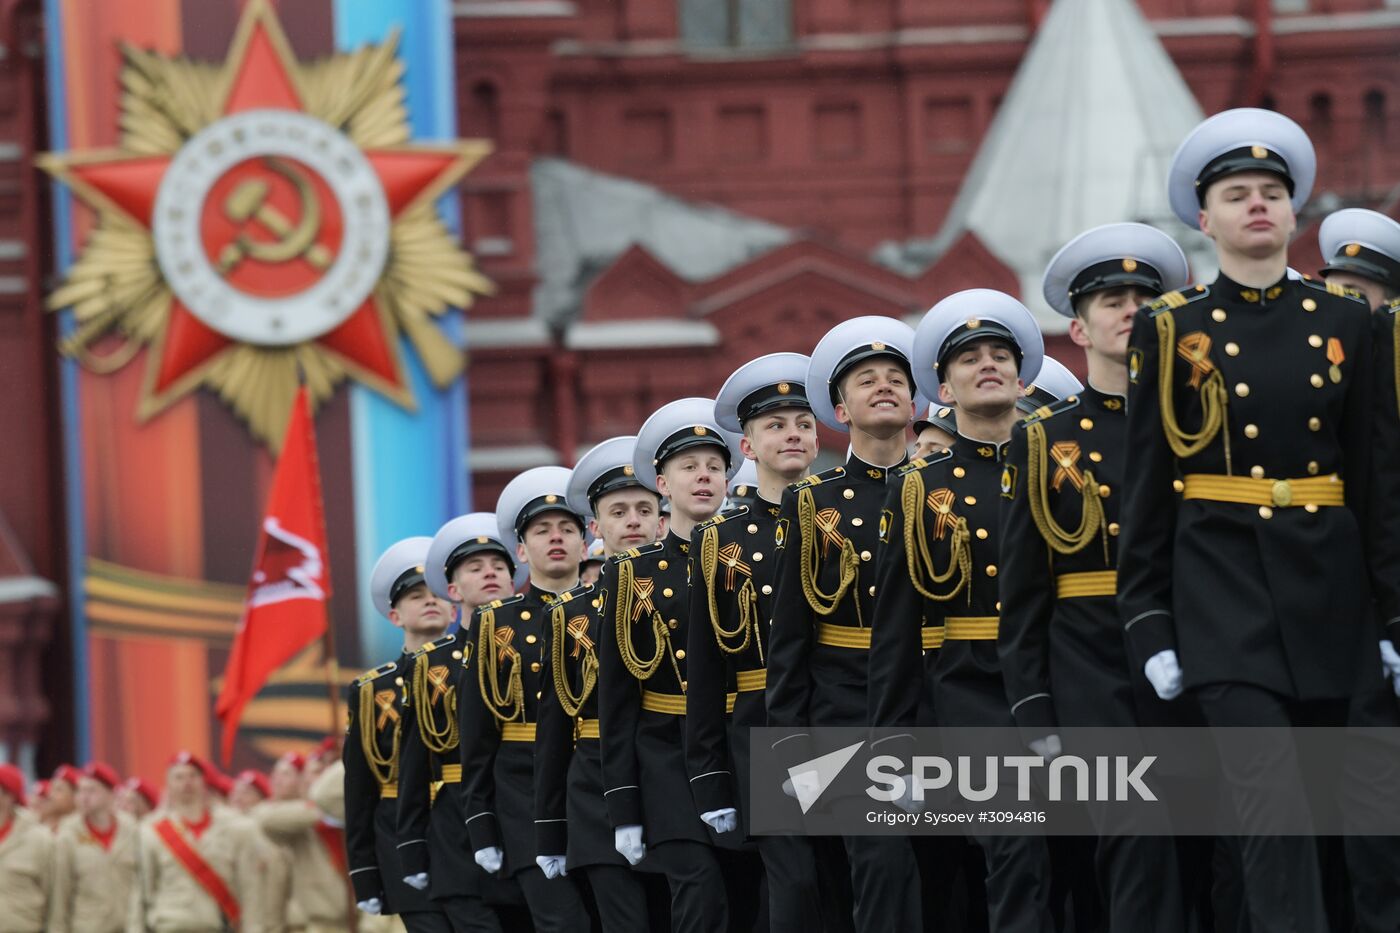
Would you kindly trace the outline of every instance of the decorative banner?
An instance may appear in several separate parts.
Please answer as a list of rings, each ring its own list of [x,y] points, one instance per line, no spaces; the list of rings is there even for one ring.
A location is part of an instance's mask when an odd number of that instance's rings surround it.
[[[460,308],[490,288],[457,242],[454,183],[489,151],[489,142],[455,140],[452,17],[449,0],[125,0],[120,4],[45,0],[48,79],[56,257],[63,281],[51,297],[63,336],[62,380],[78,752],[154,778],[176,747],[208,755],[214,740],[213,704],[240,614],[279,443],[300,375],[314,399],[326,510],[327,567],[337,586],[329,607],[344,681],[396,650],[397,631],[367,608],[362,583],[379,552],[399,536],[428,533],[469,506]],[[330,727],[324,653],[317,643],[275,673],[245,711],[234,759],[238,767],[313,746]]]

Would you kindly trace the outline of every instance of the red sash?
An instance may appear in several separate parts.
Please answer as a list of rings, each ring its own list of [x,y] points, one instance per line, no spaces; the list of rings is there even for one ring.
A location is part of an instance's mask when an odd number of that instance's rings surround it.
[[[227,920],[236,927],[240,919],[240,905],[223,880],[198,852],[189,845],[169,818],[158,821],[153,825],[153,829],[176,859],[215,902]]]
[[[344,836],[343,831],[326,823],[318,821],[315,825],[314,829],[324,845],[331,859],[341,874],[348,874],[348,864],[344,844]]]

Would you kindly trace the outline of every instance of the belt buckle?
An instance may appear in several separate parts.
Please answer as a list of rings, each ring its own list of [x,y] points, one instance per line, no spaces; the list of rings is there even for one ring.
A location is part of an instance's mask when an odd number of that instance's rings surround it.
[[[1271,497],[1273,506],[1278,507],[1287,507],[1291,506],[1293,499],[1293,492],[1291,484],[1287,479],[1274,481],[1271,490]]]

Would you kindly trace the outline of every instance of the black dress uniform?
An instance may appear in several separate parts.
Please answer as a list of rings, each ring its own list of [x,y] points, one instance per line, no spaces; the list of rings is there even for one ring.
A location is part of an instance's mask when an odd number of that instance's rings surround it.
[[[446,913],[454,931],[501,930],[500,922],[482,898],[490,881],[476,864],[461,832],[464,821],[459,787],[462,776],[457,715],[465,659],[475,647],[456,632],[431,642],[412,655],[402,719],[399,765],[397,829],[399,858],[404,876],[428,872],[430,898]]]
[[[550,608],[549,622],[545,629],[545,665],[549,674],[540,703],[535,755],[535,804],[537,849],[540,854],[565,854],[568,871],[582,873],[592,889],[604,932],[627,931],[642,933],[650,929],[644,888],[622,855],[617,852],[605,802],[600,743],[597,684],[606,570],[597,585],[583,584],[562,594]]]
[[[402,712],[406,680],[411,670],[410,658],[406,653],[357,679],[348,693],[349,726],[344,748],[347,867],[357,903],[379,898],[383,914],[399,914],[410,933],[450,933],[446,918],[426,894],[403,883],[404,871],[397,848],[398,753],[401,740]]]
[[[601,582],[607,594],[601,634],[598,693],[604,795],[612,828],[642,825],[646,852],[638,867],[666,874],[672,893],[673,930],[714,931],[727,926],[727,907],[723,880],[707,828],[695,812],[688,780],[684,747],[687,700],[687,638],[689,618],[689,542],[671,532],[660,542],[614,555],[604,569]]]
[[[482,605],[473,615],[472,628],[476,635],[475,650],[464,657],[464,688],[458,697],[463,807],[472,852],[488,848],[503,849],[502,877],[512,877],[520,884],[537,930],[586,930],[588,923],[581,898],[569,877],[548,880],[535,862],[536,848],[534,812],[534,749],[540,699],[546,686],[545,633],[555,595],[533,587],[528,592]]]

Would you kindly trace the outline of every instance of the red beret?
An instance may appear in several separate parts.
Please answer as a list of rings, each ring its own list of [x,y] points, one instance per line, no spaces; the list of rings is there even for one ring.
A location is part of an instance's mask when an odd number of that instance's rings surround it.
[[[22,772],[14,765],[0,765],[0,788],[8,792],[23,807],[26,803],[24,788],[25,780]]]
[[[320,759],[337,756],[339,752],[338,748],[339,744],[338,736],[327,736],[317,746],[311,757]]]
[[[126,781],[123,786],[143,797],[151,808],[157,808],[159,801],[159,796],[155,787],[140,777],[133,776]]]
[[[306,757],[300,753],[294,752],[288,752],[279,757],[279,762],[284,761],[290,764],[296,771],[300,772],[304,770],[306,763]]]
[[[47,780],[37,780],[31,788],[31,796],[38,799],[47,798],[49,791],[50,782]]]
[[[82,772],[71,764],[62,764],[54,772],[52,779],[56,781],[60,780],[69,783],[72,787],[76,788],[78,782],[82,775]]]
[[[204,783],[208,789],[226,797],[232,786],[232,781],[202,758],[186,750],[182,750],[174,755],[170,760],[168,767],[176,765],[188,765],[194,767],[201,773]]]
[[[120,775],[107,763],[93,761],[85,765],[82,772],[84,776],[100,782],[109,789],[114,790],[121,782]]]
[[[256,770],[248,769],[238,773],[232,784],[251,784],[261,795],[265,799],[271,799],[271,787],[268,778]]]

